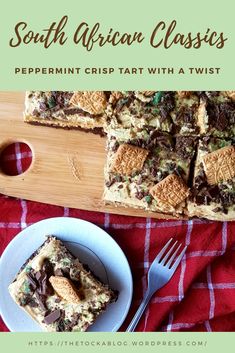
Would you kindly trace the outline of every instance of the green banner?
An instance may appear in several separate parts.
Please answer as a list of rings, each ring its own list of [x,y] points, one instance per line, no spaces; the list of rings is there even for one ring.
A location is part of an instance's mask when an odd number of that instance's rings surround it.
[[[193,353],[220,353],[224,350],[229,353],[234,351],[233,342],[235,336],[234,333],[195,333],[190,332],[186,333],[96,333],[37,333],[32,334],[24,333],[5,333],[0,334],[1,340],[1,347],[3,351],[22,353],[70,353],[74,352],[93,353],[101,352],[103,353],[128,352],[149,353],[153,352],[170,353],[168,352]]]
[[[91,1],[68,0],[63,2],[43,0],[35,3],[31,0],[17,1],[8,0],[1,8],[0,17],[0,50],[1,54],[0,69],[0,90],[36,89],[47,90],[111,89],[115,90],[150,89],[173,90],[177,89],[208,90],[234,89],[235,66],[234,61],[235,45],[234,18],[235,0],[225,0],[219,3],[211,0],[198,0],[191,3],[187,0],[171,1],[147,0],[142,2],[122,0],[113,3],[109,0]]]

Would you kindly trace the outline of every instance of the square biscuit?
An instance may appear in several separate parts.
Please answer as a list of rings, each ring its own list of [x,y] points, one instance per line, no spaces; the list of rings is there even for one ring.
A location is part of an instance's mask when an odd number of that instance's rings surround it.
[[[235,177],[235,146],[228,146],[212,152],[204,156],[202,160],[203,166],[207,179],[208,183],[211,185],[217,184],[222,181],[226,181]]]
[[[149,152],[148,150],[128,144],[121,144],[118,149],[114,157],[111,167],[111,172],[117,173],[123,175],[131,175],[133,172],[142,170],[144,163]]]
[[[107,100],[104,92],[102,91],[76,91],[78,92],[74,92],[73,96],[71,97],[70,102],[73,106],[77,107],[91,114],[92,114],[96,115],[104,113],[107,104]]]
[[[69,279],[65,277],[56,276],[52,276],[48,279],[56,293],[67,302],[70,303],[80,303],[81,299],[81,297],[79,294],[78,290],[74,285]]]
[[[165,178],[150,189],[150,192],[153,197],[163,205],[167,206],[171,206],[175,207],[180,203],[186,199],[189,194],[189,188],[185,184],[181,178],[174,174],[170,174]]]

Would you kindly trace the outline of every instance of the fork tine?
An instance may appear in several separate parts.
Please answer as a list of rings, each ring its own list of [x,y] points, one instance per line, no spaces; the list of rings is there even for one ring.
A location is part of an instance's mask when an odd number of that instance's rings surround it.
[[[176,260],[174,264],[171,269],[174,271],[175,271],[183,257],[187,249],[187,247],[186,245]]]
[[[176,256],[176,255],[178,252],[182,244],[180,244],[172,255],[168,261],[165,266],[169,268],[170,268],[171,265]]]
[[[171,242],[173,239],[174,238],[170,238],[170,239],[165,245],[159,253],[154,260],[155,263],[156,259],[158,261],[160,260],[162,256],[165,252],[165,250],[166,250],[168,246]]]
[[[165,265],[165,263],[169,257],[176,245],[178,241],[176,241],[171,247],[164,257],[161,261],[161,263],[160,261],[161,265]]]

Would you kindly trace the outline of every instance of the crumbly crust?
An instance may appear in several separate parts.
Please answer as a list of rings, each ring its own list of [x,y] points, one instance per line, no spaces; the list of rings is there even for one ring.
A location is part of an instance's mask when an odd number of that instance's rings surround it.
[[[222,212],[216,212],[212,211],[219,205],[209,205],[211,206],[205,205],[198,205],[195,203],[189,200],[187,210],[188,208],[188,215],[190,218],[195,217],[202,218],[214,221],[234,221],[235,217],[235,211],[230,211],[230,212],[226,214]]]
[[[24,116],[24,121],[31,125],[40,126],[50,127],[62,129],[67,130],[76,130],[85,132],[89,133],[90,132],[94,134],[99,135],[102,137],[106,136],[106,134],[103,129],[104,128],[99,125],[102,125],[103,127],[103,123],[94,124],[94,123],[87,125],[89,124],[79,124],[73,121],[65,122],[53,119],[43,119],[32,116]],[[96,125],[98,126],[93,126]]]

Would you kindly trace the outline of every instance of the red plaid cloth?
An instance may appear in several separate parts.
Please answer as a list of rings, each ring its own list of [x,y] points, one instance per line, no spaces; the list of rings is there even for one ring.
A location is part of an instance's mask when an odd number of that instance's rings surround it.
[[[84,219],[94,223],[103,228],[116,240],[127,256],[132,270],[134,281],[134,294],[132,306],[128,316],[122,328],[122,332],[129,323],[142,299],[146,288],[146,274],[153,259],[166,242],[171,237],[188,246],[187,252],[171,281],[163,288],[156,293],[147,309],[138,326],[137,331],[235,331],[235,222],[227,223],[212,222],[201,220],[179,221],[159,221],[147,218],[128,217],[70,209],[21,200],[0,196],[0,253],[2,253],[9,242],[23,229],[34,222],[51,217],[60,216],[66,216]],[[25,166],[29,165],[30,152],[17,145],[3,158],[12,164],[9,169],[13,170],[15,163],[18,171],[24,170]],[[9,331],[4,323],[0,320],[0,331]]]

